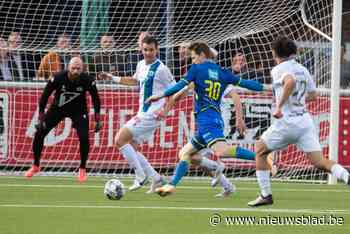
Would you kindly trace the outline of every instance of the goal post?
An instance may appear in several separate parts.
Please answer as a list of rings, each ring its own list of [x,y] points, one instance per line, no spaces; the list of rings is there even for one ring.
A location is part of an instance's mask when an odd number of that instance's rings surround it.
[[[339,96],[340,86],[340,75],[341,57],[340,53],[341,49],[341,42],[342,20],[342,0],[334,0],[333,6],[332,41],[332,72],[331,93],[331,97],[330,128],[330,144],[329,157],[336,162],[338,162],[339,148],[339,114],[340,100]],[[329,173],[328,184],[336,184],[337,179]]]

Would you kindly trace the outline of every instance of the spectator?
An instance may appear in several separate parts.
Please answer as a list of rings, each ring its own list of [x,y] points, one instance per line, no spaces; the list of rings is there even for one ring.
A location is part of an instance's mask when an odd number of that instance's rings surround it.
[[[246,57],[242,50],[236,50],[231,55],[231,70],[233,74],[241,76],[243,79],[260,81],[258,82],[263,83],[267,83],[264,76],[263,68],[263,64],[259,61],[257,63],[256,68],[252,69],[249,68]],[[258,139],[261,135],[270,125],[270,117],[261,117],[255,116],[250,115],[245,117],[245,122],[248,129],[258,129],[252,139]],[[231,126],[234,126],[236,118],[234,112],[232,112]],[[245,113],[247,107],[244,103],[243,109]],[[231,134],[233,134],[235,130],[233,127],[231,130]]]
[[[14,80],[13,77],[18,77],[18,69],[15,63],[12,63],[14,62],[10,60],[9,53],[9,49],[8,44],[5,39],[1,38],[0,39],[0,80],[10,81]]]
[[[119,76],[125,76],[126,64],[124,55],[116,53],[113,49],[115,45],[115,42],[113,37],[106,34],[101,37],[100,44],[100,48],[94,55],[92,60],[92,64],[89,65],[90,69],[89,70],[90,74],[96,75],[97,74],[101,72],[106,72]]]
[[[248,68],[247,62],[244,54],[242,50],[236,50],[238,51],[234,51],[231,55],[231,70],[233,74],[239,75],[243,73],[247,72]]]
[[[38,79],[41,80],[46,80],[50,79],[53,75],[53,74],[63,70],[66,69],[67,66],[69,62],[69,57],[70,57],[67,52],[71,47],[70,39],[66,34],[62,34],[57,38],[57,42],[55,47],[44,56],[41,61],[38,71]]]
[[[253,69],[249,68],[246,57],[241,49],[236,51],[234,51],[231,55],[231,69],[232,73],[236,75],[240,75],[243,79],[254,80],[258,81],[261,83],[267,83],[264,76],[263,72],[263,68],[261,63],[258,63],[257,67]]]
[[[175,55],[173,66],[174,66],[173,71],[176,81],[180,80],[187,72],[191,64],[190,55],[188,49],[188,48],[190,44],[189,42],[182,42],[177,49],[177,53]]]
[[[11,64],[12,64],[18,68],[18,75],[17,77],[13,77],[15,81],[16,80],[25,81],[33,79],[35,76],[35,62],[36,60],[34,54],[26,51],[21,50],[22,44],[22,39],[19,33],[20,32],[11,32],[8,39],[9,51],[9,59],[11,60]]]

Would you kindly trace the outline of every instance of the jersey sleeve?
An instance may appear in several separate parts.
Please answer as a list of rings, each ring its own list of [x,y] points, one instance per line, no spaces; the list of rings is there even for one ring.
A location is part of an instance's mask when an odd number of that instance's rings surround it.
[[[39,104],[39,113],[43,113],[45,110],[48,100],[50,96],[59,86],[59,82],[58,79],[60,78],[55,75],[49,80],[45,87],[40,99]]]
[[[140,60],[137,64],[135,73],[134,73],[132,77],[137,80],[139,80],[138,77],[139,77],[138,73],[139,75],[140,66],[140,62],[141,62]]]
[[[157,78],[163,85],[166,89],[172,86],[176,83],[173,76],[170,71],[168,67],[164,66],[157,72]]]
[[[226,69],[222,69],[222,70],[224,81],[228,84],[238,85],[240,80],[240,77],[236,75],[232,74],[232,72],[231,71]]]
[[[198,67],[194,64],[193,64],[188,71],[186,75],[182,80],[184,80],[187,84],[191,84],[190,83],[195,81],[196,71],[197,70],[196,67]]]
[[[249,80],[241,79],[241,78],[237,76],[232,74],[231,72],[225,69],[223,69],[224,76],[224,80],[229,84],[231,84],[245,88],[249,90],[256,91],[263,91],[263,86],[260,82],[253,80]]]

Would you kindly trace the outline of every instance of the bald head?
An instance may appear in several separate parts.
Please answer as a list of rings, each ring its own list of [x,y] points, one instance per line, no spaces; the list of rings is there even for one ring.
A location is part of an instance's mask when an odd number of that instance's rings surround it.
[[[70,61],[68,67],[68,72],[69,70],[68,76],[69,74],[69,79],[74,80],[78,78],[79,76],[83,71],[83,61],[78,57],[73,57]]]

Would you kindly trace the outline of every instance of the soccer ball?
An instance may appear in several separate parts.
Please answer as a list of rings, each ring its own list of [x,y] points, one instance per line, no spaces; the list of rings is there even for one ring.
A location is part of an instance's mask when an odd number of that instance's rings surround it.
[[[107,181],[104,188],[104,193],[108,199],[113,200],[119,200],[123,197],[125,193],[124,186],[122,182],[116,179],[111,179]]]

